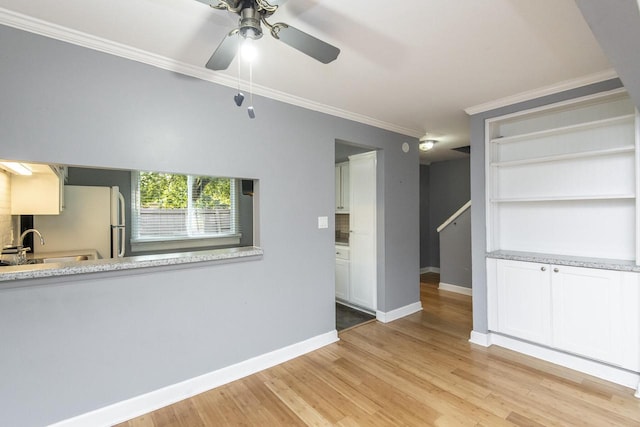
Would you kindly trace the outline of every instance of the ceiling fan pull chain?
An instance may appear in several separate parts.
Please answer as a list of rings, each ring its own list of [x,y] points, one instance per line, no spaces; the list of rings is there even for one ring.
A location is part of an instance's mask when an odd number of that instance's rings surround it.
[[[248,108],[248,114],[251,119],[255,119],[255,112],[253,106],[253,99],[252,78],[252,62],[249,62],[249,87],[250,105]]]
[[[237,81],[238,85],[238,92],[234,97],[234,101],[239,108],[242,104],[244,99],[244,95],[241,91],[240,85],[241,79],[241,62],[239,58],[238,57],[237,63],[238,61],[238,77]]]

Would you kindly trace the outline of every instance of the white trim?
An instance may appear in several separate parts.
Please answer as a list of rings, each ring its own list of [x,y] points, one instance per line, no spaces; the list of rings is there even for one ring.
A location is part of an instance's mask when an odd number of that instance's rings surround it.
[[[439,274],[440,273],[440,269],[439,267],[435,267],[429,266],[431,267],[424,267],[420,269],[420,274],[431,273],[435,273]]]
[[[472,331],[471,335],[470,342],[488,347],[494,344],[517,352],[584,373],[636,390],[635,396],[640,398],[640,373],[634,372],[556,350],[499,334],[493,333],[482,334]]]
[[[376,319],[383,323],[388,323],[401,318],[420,311],[422,310],[422,306],[421,302],[417,302],[392,310],[388,312],[376,311]]]
[[[470,336],[469,342],[484,347],[488,347],[492,344],[490,338],[490,334],[486,333],[488,334],[477,332],[472,330]]]
[[[234,88],[238,86],[237,78],[224,75],[207,69],[171,59],[166,57],[85,33],[54,24],[29,16],[8,10],[0,7],[0,24],[59,40],[83,47],[103,52],[178,73]],[[407,128],[353,112],[340,109],[283,92],[259,85],[253,84],[253,93],[262,96],[296,106],[369,125],[416,138],[424,134],[424,130]],[[247,81],[241,81],[246,89],[249,85]]]
[[[460,208],[443,223],[437,228],[437,232],[439,233],[450,224],[454,221],[463,213],[469,208],[471,207],[471,200],[470,200],[466,203]]]
[[[469,116],[499,108],[557,93],[616,78],[619,77],[613,68],[603,71],[574,79],[568,80],[551,85],[491,101],[474,106],[469,107],[464,110]]]
[[[472,289],[467,287],[440,282],[439,285],[439,289],[446,291],[452,292],[465,295],[472,296]]]
[[[636,107],[635,114],[635,164],[640,165],[640,112]],[[636,243],[635,248],[636,252],[635,261],[635,265],[640,265],[640,238],[638,238],[638,230],[640,230],[640,215],[635,214],[636,224],[635,222],[636,230]],[[640,174],[636,170],[635,179],[635,188],[636,190],[635,195],[636,199],[635,206],[636,212],[640,212]]]
[[[186,238],[155,240],[133,239],[130,240],[132,253],[159,250],[193,249],[229,245],[240,245],[240,235],[237,234],[223,236],[199,238]]]
[[[71,418],[52,424],[51,427],[58,427],[111,426],[169,405],[279,364],[310,352],[335,342],[339,340],[336,329],[306,340],[244,361],[209,373],[126,400]]]

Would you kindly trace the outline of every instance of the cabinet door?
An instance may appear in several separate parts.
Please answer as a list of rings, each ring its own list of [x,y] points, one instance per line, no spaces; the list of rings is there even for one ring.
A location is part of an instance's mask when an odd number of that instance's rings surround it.
[[[341,259],[336,259],[335,282],[335,293],[336,297],[345,301],[349,301],[349,261]]]
[[[549,345],[551,341],[551,301],[550,274],[548,265],[525,262],[502,260],[498,260],[496,275],[497,313],[497,330],[502,333],[534,342]]]
[[[342,197],[342,212],[350,212],[350,170],[349,163],[342,163],[341,166],[341,181],[342,185],[341,189]]]
[[[638,362],[637,343],[638,339],[638,307],[637,280],[624,280],[628,278],[632,278],[636,275],[626,276],[623,272],[563,266],[554,266],[552,276],[553,320],[553,346],[559,349],[628,368],[637,368]]]
[[[335,190],[336,212],[349,213],[350,201],[349,166],[349,163],[340,163],[335,166]]]
[[[335,208],[337,212],[342,211],[342,188],[341,173],[341,169],[340,165],[336,165],[335,168]]]
[[[11,184],[11,215],[59,215],[61,211],[61,191],[63,187],[58,176],[52,173],[35,173],[30,176],[12,175]]]

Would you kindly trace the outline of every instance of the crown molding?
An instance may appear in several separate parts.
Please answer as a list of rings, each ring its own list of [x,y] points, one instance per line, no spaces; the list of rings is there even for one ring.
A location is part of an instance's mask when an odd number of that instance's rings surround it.
[[[464,111],[469,115],[474,115],[480,113],[526,101],[561,92],[604,81],[618,77],[617,73],[612,68],[604,71],[588,75],[578,78],[564,81],[551,85],[491,101],[467,108]]]
[[[126,45],[95,36],[2,8],[0,8],[0,24],[105,53],[124,58],[228,87],[237,87],[238,80],[205,68],[178,61]],[[404,135],[415,137],[422,135],[423,131],[404,127],[360,114],[333,107],[260,85],[252,85],[254,94],[296,106],[398,133]],[[243,82],[244,86],[248,87],[248,82]]]

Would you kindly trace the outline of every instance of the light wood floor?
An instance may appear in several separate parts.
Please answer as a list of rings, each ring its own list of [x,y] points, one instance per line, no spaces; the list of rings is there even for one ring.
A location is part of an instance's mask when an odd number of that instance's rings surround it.
[[[487,349],[467,343],[471,327],[471,297],[437,290],[437,275],[423,275],[421,286],[423,311],[388,324],[375,322],[356,327],[340,334],[340,341],[299,358],[122,424],[121,427],[148,426],[278,426],[283,425],[404,426],[495,426],[508,425],[531,426],[548,425],[571,426],[640,426],[640,400],[633,397],[633,390],[493,346]]]

